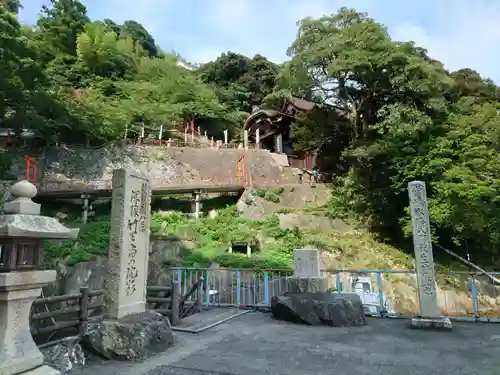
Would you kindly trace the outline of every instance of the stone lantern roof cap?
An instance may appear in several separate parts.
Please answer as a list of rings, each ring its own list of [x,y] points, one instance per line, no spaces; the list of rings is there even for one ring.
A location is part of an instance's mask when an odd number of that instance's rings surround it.
[[[40,215],[40,211],[41,205],[31,201],[37,194],[37,187],[28,181],[24,180],[16,183],[10,188],[10,194],[15,198],[10,202],[4,204],[4,215],[0,215],[0,237],[17,237],[47,239],[76,239],[79,233],[79,228],[67,228],[54,218]]]

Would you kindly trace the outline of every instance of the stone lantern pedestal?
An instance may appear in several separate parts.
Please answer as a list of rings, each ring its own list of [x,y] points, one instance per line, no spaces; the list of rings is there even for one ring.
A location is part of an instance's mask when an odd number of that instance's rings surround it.
[[[21,181],[13,185],[10,192],[15,199],[4,206],[5,215],[0,216],[0,375],[15,375],[19,374],[34,375],[56,375],[60,372],[42,364],[44,359],[42,354],[34,342],[30,330],[30,312],[33,301],[41,295],[41,288],[56,280],[56,271],[40,269],[42,263],[43,239],[75,239],[80,229],[69,229],[60,224],[55,218],[40,216],[40,205],[35,203],[31,200],[37,193],[36,187],[27,181]]]

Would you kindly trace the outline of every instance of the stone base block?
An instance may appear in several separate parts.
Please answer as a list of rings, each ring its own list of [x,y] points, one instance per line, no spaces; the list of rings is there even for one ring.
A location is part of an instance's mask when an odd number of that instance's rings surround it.
[[[283,296],[278,296],[272,297],[271,304],[272,315],[277,319],[291,321],[297,323],[305,323],[311,325],[350,326],[362,326],[366,324],[366,319],[363,306],[361,299],[358,294],[326,293],[287,293]]]
[[[44,365],[34,369],[18,374],[19,375],[61,375],[61,372],[48,366]]]
[[[322,293],[327,292],[328,288],[328,279],[325,277],[289,277],[288,280],[288,292],[293,293]]]
[[[452,330],[452,324],[449,318],[445,317],[426,318],[422,317],[413,317],[411,320],[411,328],[416,329],[424,329],[447,330]]]
[[[173,335],[170,323],[167,317],[152,311],[148,311],[143,313],[126,316],[118,320],[105,320],[94,330],[88,333],[85,338],[85,343],[102,356],[109,359],[120,360],[144,360],[157,353],[162,352],[169,348],[173,343]]]

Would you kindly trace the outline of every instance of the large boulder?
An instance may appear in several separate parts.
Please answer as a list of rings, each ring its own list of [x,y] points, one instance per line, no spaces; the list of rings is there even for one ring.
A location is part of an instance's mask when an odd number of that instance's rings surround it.
[[[277,319],[313,325],[319,325],[323,324],[333,326],[361,326],[367,324],[362,302],[359,296],[355,294],[329,293],[287,293],[283,296],[276,296],[272,298],[271,305],[272,314]]]
[[[152,311],[148,311],[143,313],[130,315],[118,320],[106,320],[100,323],[97,328],[89,332],[86,336],[86,343],[96,352],[106,358],[118,360],[143,360],[157,353],[162,352],[169,348],[173,343],[173,335],[170,323],[167,317]]]

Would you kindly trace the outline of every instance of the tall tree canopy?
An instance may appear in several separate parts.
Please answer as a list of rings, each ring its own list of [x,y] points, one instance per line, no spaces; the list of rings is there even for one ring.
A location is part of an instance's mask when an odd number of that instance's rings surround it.
[[[478,257],[494,258],[500,243],[499,170],[498,166],[500,117],[499,88],[490,80],[484,79],[475,71],[468,69],[448,73],[440,62],[429,57],[426,51],[410,42],[392,40],[385,27],[367,16],[352,9],[342,8],[335,14],[316,19],[306,18],[300,22],[298,36],[288,50],[290,60],[281,72],[274,92],[265,99],[270,103],[293,93],[308,97],[324,105],[319,118],[318,110],[302,117],[293,125],[297,148],[306,148],[315,145],[323,150],[324,160],[335,153],[340,154],[331,167],[341,175],[338,200],[366,217],[375,229],[392,239],[400,239],[409,224],[407,212],[407,183],[416,179],[427,181],[429,191],[431,221],[436,240],[461,247],[466,245]],[[348,166],[339,171],[339,165]]]
[[[252,111],[252,106],[259,106],[265,97],[272,92],[278,72],[278,66],[260,55],[256,55],[251,59],[245,56],[231,52],[223,54],[214,61],[204,65],[200,70],[203,81],[216,86],[216,90],[221,100],[233,109],[249,113]]]

